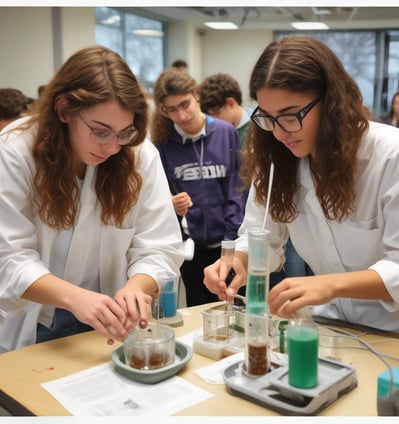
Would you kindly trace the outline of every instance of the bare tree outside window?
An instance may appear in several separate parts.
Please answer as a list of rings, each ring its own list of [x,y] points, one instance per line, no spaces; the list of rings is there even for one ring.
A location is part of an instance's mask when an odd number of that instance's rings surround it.
[[[96,42],[109,48],[120,54],[126,61],[145,89],[151,93],[153,85],[155,81],[164,68],[164,31],[162,22],[136,15],[127,11],[106,7],[98,7],[96,10]]]

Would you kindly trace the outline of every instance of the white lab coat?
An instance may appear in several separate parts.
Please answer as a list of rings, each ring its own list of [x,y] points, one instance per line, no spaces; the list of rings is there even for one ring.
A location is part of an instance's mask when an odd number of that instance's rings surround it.
[[[280,224],[273,222],[269,215],[267,219],[267,226],[270,231],[270,269],[274,270],[284,262],[284,246],[289,236],[298,253],[309,265],[315,274],[341,273],[365,269],[374,269],[381,277],[394,301],[384,301],[338,298],[325,305],[313,307],[314,314],[334,319],[338,319],[391,331],[399,332],[399,129],[379,123],[370,122],[370,128],[358,152],[359,170],[358,182],[355,188],[356,192],[355,211],[342,222],[327,220],[324,216],[316,196],[307,158],[300,160],[298,180],[299,188],[296,198],[299,215],[291,224]],[[255,204],[251,187],[244,221],[239,231],[240,236],[236,244],[236,250],[248,252],[246,230],[263,222],[265,208]]]
[[[178,274],[183,258],[180,228],[173,207],[167,182],[157,149],[148,140],[136,148],[138,168],[142,176],[143,185],[136,204],[126,218],[122,229],[101,224],[99,207],[94,190],[96,168],[88,167],[81,193],[81,208],[70,244],[63,277],[76,285],[82,285],[80,263],[90,256],[91,249],[99,254],[99,269],[92,270],[98,280],[101,292],[113,297],[116,291],[124,285],[128,278],[138,273],[143,273],[155,278],[164,271]],[[37,321],[43,307],[39,304],[22,300],[21,296],[32,282],[50,271],[52,245],[58,232],[42,223],[32,211],[32,179],[35,172],[35,167],[31,152],[32,136],[28,134],[18,135],[10,133],[0,140],[0,206],[0,352],[14,349],[35,343]],[[89,238],[93,231],[99,233],[100,245],[92,249]]]

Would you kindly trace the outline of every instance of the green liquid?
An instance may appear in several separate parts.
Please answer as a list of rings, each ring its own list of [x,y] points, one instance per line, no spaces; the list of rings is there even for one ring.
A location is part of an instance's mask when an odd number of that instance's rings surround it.
[[[265,274],[259,275],[249,274],[246,292],[246,300],[247,308],[248,312],[256,314],[262,314],[267,312],[266,297],[266,292],[267,280]]]
[[[289,384],[295,387],[302,388],[311,388],[317,386],[318,382],[318,334],[317,329],[296,327],[298,328],[290,328],[287,335],[288,342]]]

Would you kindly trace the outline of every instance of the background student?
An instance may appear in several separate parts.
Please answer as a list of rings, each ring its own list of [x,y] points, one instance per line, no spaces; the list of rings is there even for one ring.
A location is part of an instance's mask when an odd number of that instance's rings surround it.
[[[20,90],[12,88],[0,88],[0,131],[13,121],[23,116],[28,110],[30,101]]]
[[[230,122],[237,129],[239,136],[241,149],[244,144],[250,123],[250,117],[247,111],[242,106],[242,91],[237,81],[230,75],[223,73],[218,73],[205,78],[199,87],[199,93],[201,110],[211,116]]]
[[[396,127],[399,127],[399,92],[398,92],[393,95],[391,102],[391,106],[389,111],[387,115],[383,118],[383,122],[387,123]]]
[[[186,291],[187,306],[191,306],[216,301],[218,296],[209,292],[203,284],[203,268],[220,257],[221,250],[221,241],[235,239],[244,214],[244,201],[242,193],[238,191],[240,181],[238,173],[240,166],[238,134],[233,125],[205,114],[201,111],[200,107],[197,82],[187,73],[171,68],[161,73],[154,86],[154,95],[155,109],[152,117],[151,136],[159,151],[173,197],[173,203],[180,220],[184,217],[187,224],[186,235],[194,240],[195,246],[193,259],[184,261],[181,272]]]

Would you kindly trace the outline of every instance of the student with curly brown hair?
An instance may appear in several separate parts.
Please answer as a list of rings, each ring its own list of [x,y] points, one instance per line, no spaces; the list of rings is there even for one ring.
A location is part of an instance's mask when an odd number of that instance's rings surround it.
[[[145,140],[147,125],[147,103],[139,82],[121,56],[106,48],[95,46],[78,51],[67,60],[49,83],[29,116],[14,122],[0,140],[0,352],[47,340],[94,329],[112,343],[114,339],[122,341],[139,321],[148,319],[152,298],[158,294],[157,280],[162,272],[178,273],[183,259],[180,230],[169,194],[167,182],[158,151],[149,140]]]
[[[12,88],[0,88],[0,131],[13,121],[21,117],[28,109],[29,104],[29,100],[20,90]]]
[[[242,107],[242,92],[238,83],[233,77],[228,74],[222,73],[219,73],[206,77],[199,86],[199,91],[201,110],[205,113],[228,122],[234,125],[238,132],[240,140],[240,147],[243,147],[250,123],[250,117],[246,110]]]
[[[251,117],[255,125],[251,127],[243,166],[251,187],[244,220],[236,244],[234,267],[236,274],[228,289],[219,276],[219,261],[205,269],[204,284],[222,299],[230,298],[246,281],[248,242],[246,230],[263,222],[268,188],[269,170],[273,162],[275,168],[267,225],[270,232],[270,260],[271,270],[278,268],[284,263],[284,246],[289,236],[299,254],[310,266],[316,275],[287,278],[271,289],[268,299],[270,313],[290,318],[301,308],[309,306],[316,315],[395,332],[399,332],[399,131],[391,126],[371,121],[358,86],[329,47],[314,38],[303,36],[288,36],[274,41],[267,46],[254,66],[250,80],[250,95],[258,104]]]

